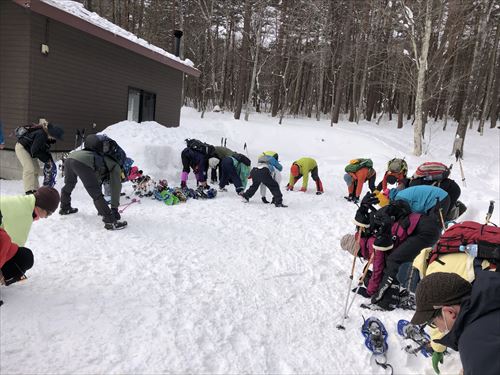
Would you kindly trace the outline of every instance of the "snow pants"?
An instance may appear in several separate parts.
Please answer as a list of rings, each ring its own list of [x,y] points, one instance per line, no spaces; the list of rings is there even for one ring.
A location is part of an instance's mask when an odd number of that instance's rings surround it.
[[[36,191],[39,187],[39,179],[40,166],[37,158],[32,158],[30,153],[26,150],[22,144],[16,142],[15,148],[15,152],[18,159],[23,169],[23,184],[25,192]]]
[[[268,168],[264,167],[265,168],[253,168],[250,174],[252,180],[252,184],[248,190],[244,193],[244,197],[250,199],[254,195],[261,184],[262,184],[269,189],[273,197],[274,202],[272,203],[278,204],[282,204],[282,194],[279,187],[279,184],[274,180],[270,171]]]
[[[115,221],[114,216],[109,206],[105,200],[102,193],[102,184],[99,182],[93,169],[80,161],[69,158],[65,162],[64,167],[65,173],[64,186],[61,191],[61,209],[67,209],[71,207],[71,194],[76,185],[78,176],[80,178],[86,190],[91,197],[97,210],[99,215],[103,217],[103,222],[107,223],[111,223]]]
[[[237,193],[238,193],[244,190],[243,185],[235,167],[233,163],[233,159],[231,157],[227,157],[222,159],[220,163],[220,179],[219,186],[221,189],[228,185],[229,183],[233,183],[235,187]]]

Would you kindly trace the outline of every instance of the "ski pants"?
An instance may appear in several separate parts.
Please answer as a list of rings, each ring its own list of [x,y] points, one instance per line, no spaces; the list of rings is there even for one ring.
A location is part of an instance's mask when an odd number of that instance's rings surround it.
[[[273,178],[270,171],[267,167],[262,168],[253,168],[250,174],[253,183],[250,187],[244,194],[245,197],[249,199],[254,195],[261,184],[268,188],[273,196],[274,202],[276,204],[282,204],[282,194],[280,190],[279,185]]]
[[[15,146],[15,153],[23,169],[23,183],[25,192],[34,191],[39,188],[39,180],[40,166],[37,158],[32,158],[29,152],[25,149],[23,145],[18,142]]]
[[[412,262],[422,249],[433,246],[439,239],[441,232],[441,225],[435,216],[431,215],[431,216],[422,215],[412,234],[386,258],[386,267],[384,271],[384,278],[389,277],[395,278],[401,265],[407,262]]]
[[[243,185],[235,167],[233,163],[233,159],[230,157],[223,158],[220,163],[221,164],[220,169],[220,175],[221,173],[219,185],[221,189],[228,185],[229,183],[233,183],[235,187],[237,193],[238,193],[244,190]]]
[[[61,191],[61,209],[66,209],[71,207],[71,194],[75,187],[77,182],[77,177],[80,178],[86,190],[91,197],[98,212],[103,218],[103,222],[108,223],[114,222],[115,220],[114,216],[109,206],[105,200],[102,193],[102,185],[97,178],[94,170],[85,164],[75,159],[68,158],[65,162],[64,167],[65,173],[64,186]]]

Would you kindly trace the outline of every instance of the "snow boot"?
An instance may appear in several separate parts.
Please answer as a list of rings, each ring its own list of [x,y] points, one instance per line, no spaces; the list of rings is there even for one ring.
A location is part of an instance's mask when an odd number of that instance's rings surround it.
[[[320,195],[324,193],[322,182],[319,178],[314,182],[316,182],[316,186],[317,190],[316,195]]]
[[[62,215],[68,215],[73,214],[78,212],[78,208],[74,208],[71,207],[67,208],[62,208],[59,210],[59,214]]]
[[[104,228],[108,230],[119,230],[123,229],[127,226],[127,222],[125,221],[116,221],[109,223],[105,223],[105,224]]]
[[[282,204],[284,203],[275,203],[275,207],[281,207],[285,208],[289,206]]]

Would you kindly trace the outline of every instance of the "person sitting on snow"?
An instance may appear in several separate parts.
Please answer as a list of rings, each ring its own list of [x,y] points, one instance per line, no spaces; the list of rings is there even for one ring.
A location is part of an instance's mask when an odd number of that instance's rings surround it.
[[[186,147],[181,153],[181,157],[183,169],[181,175],[181,188],[187,187],[187,182],[189,173],[191,169],[195,175],[197,183],[197,185],[203,188],[208,188],[207,180],[208,160],[208,156],[201,152],[188,147]]]
[[[364,183],[368,181],[369,188],[372,193],[375,189],[376,171],[371,167],[360,167],[357,171],[353,172],[347,172],[344,176],[344,180],[348,187],[348,195],[344,198],[355,203],[359,202],[363,187]]]
[[[242,193],[246,187],[250,171],[250,160],[243,154],[236,153],[232,156],[228,156],[221,160],[220,167],[221,176],[219,184],[219,191],[227,191],[226,186],[231,183],[234,185],[235,189],[238,194]]]
[[[25,272],[33,267],[34,261],[33,252],[28,248],[15,244],[5,230],[0,228],[0,285],[8,286],[25,278]]]
[[[124,229],[127,225],[127,221],[121,221],[121,216],[118,210],[122,184],[122,170],[120,164],[110,157],[106,155],[99,155],[94,151],[85,149],[71,152],[68,156],[64,163],[65,177],[64,182],[64,186],[61,191],[61,207],[59,211],[59,215],[67,215],[77,213],[79,209],[71,207],[71,194],[77,183],[78,178],[80,178],[87,192],[91,197],[99,215],[101,216],[107,230],[115,230]],[[111,208],[103,197],[102,186],[105,181],[109,182],[111,201]],[[86,147],[91,148],[91,142],[99,140],[89,135],[86,140]]]
[[[277,181],[273,177],[273,173],[271,169],[275,170],[282,167],[276,159],[275,157],[264,154],[259,155],[257,166],[252,169],[250,173],[250,177],[252,180],[252,184],[248,190],[241,195],[247,203],[250,198],[254,195],[258,188],[261,187],[262,201],[265,203],[269,203],[265,196],[266,187],[268,188],[273,196],[272,201],[276,207],[288,207],[282,204],[283,197]]]
[[[392,202],[378,211],[374,210],[373,205],[377,200],[374,194],[367,193],[361,203],[354,220],[356,225],[365,228],[360,242],[363,256],[368,259],[375,251],[372,277],[370,279],[369,290],[360,289],[359,293],[366,297],[371,297],[372,303],[385,310],[393,310],[395,302],[399,297],[399,287],[396,277],[402,264],[413,261],[423,248],[433,246],[438,240],[442,229],[435,217],[412,212],[407,202],[399,200]]]
[[[295,185],[299,179],[303,177],[303,182],[300,191],[305,192],[307,191],[309,174],[310,172],[312,178],[316,183],[317,192],[316,193],[318,196],[324,192],[322,183],[319,177],[318,171],[318,167],[317,163],[313,158],[304,157],[293,162],[290,169],[290,177],[289,182],[286,187],[287,191],[293,191]]]
[[[437,272],[423,278],[416,290],[416,312],[411,320],[412,324],[420,325],[425,324],[438,329],[445,335],[437,342],[459,352],[464,374],[481,374],[492,375],[500,373],[500,314],[500,272],[490,272],[477,269],[475,280],[473,284],[454,273]]]
[[[33,222],[41,218],[46,218],[56,211],[59,205],[60,199],[59,192],[52,187],[42,186],[34,194],[15,196],[10,196],[0,195],[0,213],[1,223],[0,228],[4,229],[15,244],[23,247],[27,240]]]

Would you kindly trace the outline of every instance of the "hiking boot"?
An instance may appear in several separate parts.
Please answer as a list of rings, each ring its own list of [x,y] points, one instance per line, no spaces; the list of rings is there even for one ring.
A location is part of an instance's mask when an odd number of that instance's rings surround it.
[[[243,192],[238,193],[239,196],[241,196],[242,200],[244,203],[248,203],[249,202],[249,198],[246,196],[245,195]]]
[[[62,215],[68,215],[73,214],[78,212],[78,208],[74,208],[71,207],[67,208],[62,208],[59,210],[59,214]]]
[[[352,200],[352,196],[348,195],[350,196],[345,196],[344,199],[345,199],[349,202],[353,201]]]
[[[275,203],[275,207],[279,208],[277,207],[281,207],[285,208],[289,206],[282,204],[284,203]]]
[[[115,221],[111,223],[105,223],[105,224],[104,228],[108,230],[119,230],[123,229],[127,226],[127,222],[125,221]]]
[[[373,244],[373,249],[381,251],[385,251],[389,250],[393,248],[393,244],[392,237],[389,233],[383,233],[385,232],[377,234],[376,238]]]
[[[372,296],[371,301],[372,303],[376,303],[380,301],[384,296],[385,294],[393,284],[394,280],[392,277],[388,276],[384,276],[384,277],[377,292]]]

